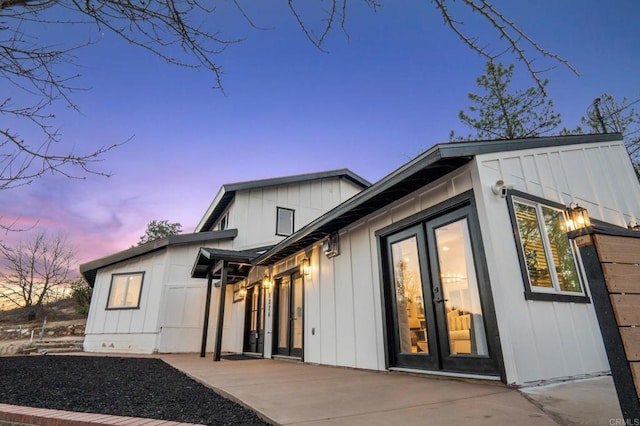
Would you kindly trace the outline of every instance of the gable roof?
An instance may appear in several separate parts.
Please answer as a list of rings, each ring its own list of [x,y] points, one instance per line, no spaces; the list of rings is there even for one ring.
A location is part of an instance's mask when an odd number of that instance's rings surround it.
[[[267,265],[281,260],[294,254],[387,205],[438,179],[470,162],[476,155],[538,148],[618,141],[622,141],[621,134],[598,134],[596,135],[576,135],[564,136],[466,142],[456,142],[437,144],[350,199],[321,216],[285,239],[268,251],[254,260],[255,265]]]
[[[235,228],[227,230],[197,233],[172,235],[121,251],[114,254],[81,264],[79,268],[82,275],[92,288],[94,284],[98,270],[105,267],[163,249],[169,246],[174,246],[202,242],[206,242],[226,240],[230,240],[236,237],[238,232]]]
[[[241,191],[288,184],[300,183],[315,180],[338,177],[346,179],[363,188],[371,186],[370,182],[346,168],[321,172],[296,175],[265,179],[226,184],[221,187],[202,219],[196,227],[194,232],[202,232],[203,229],[209,229],[220,217],[234,198],[237,191]]]

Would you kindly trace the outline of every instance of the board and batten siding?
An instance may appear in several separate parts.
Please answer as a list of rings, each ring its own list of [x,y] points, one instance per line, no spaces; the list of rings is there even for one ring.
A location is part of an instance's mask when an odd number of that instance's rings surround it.
[[[172,246],[108,267],[100,269],[97,275],[92,298],[92,305],[87,322],[84,345],[85,352],[154,353],[196,352],[200,350],[207,280],[190,278],[192,267],[202,243]],[[105,310],[107,301],[112,274],[133,272],[145,272],[139,309]],[[214,301],[209,320],[208,347],[211,350],[215,333],[215,294],[211,297]],[[207,246],[224,248],[229,246],[229,241],[218,241],[207,244]]]
[[[368,216],[340,232],[340,255],[330,259],[325,256],[319,244],[312,248],[311,262],[312,272],[305,280],[304,360],[313,363],[377,370],[386,370],[383,330],[383,313],[377,241],[375,231],[471,189],[472,183],[469,167],[464,167],[452,175],[418,191]],[[294,257],[275,267],[284,270],[297,263]]]
[[[275,235],[277,206],[294,210],[294,228],[298,230],[313,220],[360,192],[362,188],[344,179],[334,178],[318,180],[260,188],[237,192],[234,200],[229,209],[229,228],[238,228],[238,234],[233,243],[233,249],[240,250],[274,244],[280,241],[283,237]]]
[[[193,265],[201,246],[224,248],[229,246],[229,241],[215,241],[217,242],[201,243],[169,247],[165,261],[167,268],[163,281],[156,284],[162,288],[162,301],[159,322],[159,337],[158,350],[162,353],[195,352],[200,351],[206,298],[207,279],[195,279],[190,277]],[[215,322],[215,316],[211,308],[209,320],[208,341],[208,348],[212,348]],[[213,295],[211,300],[216,300]]]
[[[621,142],[596,145],[592,144],[565,146],[552,150],[544,148],[476,156],[474,175],[476,199],[491,282],[505,366],[507,382],[520,385],[530,383],[607,372],[609,368],[593,305],[588,303],[525,301],[523,279],[507,206],[507,199],[492,194],[491,187],[498,179],[520,191],[565,205],[574,202],[588,209],[590,217],[625,227],[630,219],[640,217],[640,189],[624,146]]]
[[[157,346],[158,326],[162,294],[162,287],[153,283],[162,282],[166,269],[164,261],[166,250],[161,250],[154,253],[101,269],[98,273],[94,287],[91,304],[94,308],[90,310],[85,331],[84,351],[92,352],[152,353]],[[140,309],[124,309],[106,310],[112,274],[140,272],[145,272],[140,299]]]

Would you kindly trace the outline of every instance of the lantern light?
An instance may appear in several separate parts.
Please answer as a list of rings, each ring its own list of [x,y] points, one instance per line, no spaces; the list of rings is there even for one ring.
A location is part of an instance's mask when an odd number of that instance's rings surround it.
[[[567,226],[569,230],[575,230],[580,229],[591,226],[589,214],[586,208],[581,207],[575,203],[571,203],[567,209],[567,213],[568,217]]]

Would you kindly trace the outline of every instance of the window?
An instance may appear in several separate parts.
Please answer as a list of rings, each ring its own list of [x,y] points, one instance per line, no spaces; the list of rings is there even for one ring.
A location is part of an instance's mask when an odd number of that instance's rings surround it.
[[[525,299],[534,300],[589,302],[589,298],[585,295],[572,245],[567,235],[565,211],[564,206],[524,194],[518,193],[518,196],[511,196],[510,210],[518,245],[518,252],[525,282]]]
[[[292,234],[294,230],[294,210],[285,208],[277,207],[277,216],[276,231],[276,235],[283,236],[287,236]]]
[[[228,226],[228,224],[229,212],[227,211],[222,217],[215,228],[217,230],[226,230]]]
[[[140,305],[140,298],[144,273],[145,272],[135,272],[137,273],[117,274],[113,274],[112,277],[108,300],[106,309],[138,309]]]

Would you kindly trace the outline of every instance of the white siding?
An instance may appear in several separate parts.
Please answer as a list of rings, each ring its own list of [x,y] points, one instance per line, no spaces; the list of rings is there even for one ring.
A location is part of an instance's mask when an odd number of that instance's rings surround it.
[[[87,352],[151,353],[156,352],[196,352],[200,350],[204,320],[207,279],[190,279],[190,272],[201,244],[191,244],[171,247],[99,270],[95,283],[90,312],[88,318],[84,346]],[[145,271],[139,310],[105,310],[112,274]],[[214,290],[209,322],[207,351],[213,350],[213,339],[215,327],[217,302],[217,294]],[[219,242],[208,245],[224,247],[230,242]]]
[[[275,235],[277,206],[294,210],[294,232],[320,216],[361,191],[361,187],[338,177],[319,180],[288,184],[242,191],[238,191],[230,208],[229,228],[238,228],[238,235],[233,242],[233,248],[240,250],[274,244],[280,241],[284,237]]]
[[[460,193],[470,190],[472,181],[469,168],[467,167],[445,180],[441,180],[398,201],[371,215],[340,233],[340,256],[329,259],[323,254],[319,245],[314,246],[312,253],[312,275],[305,278],[305,334],[304,338],[305,362],[378,370],[385,370],[385,351],[384,344],[381,288],[378,263],[378,253],[376,231]],[[290,258],[276,266],[277,270],[285,270],[295,264],[294,258]]]
[[[166,253],[164,250],[99,270],[96,278],[89,315],[87,321],[85,336],[84,349],[89,352],[116,352],[151,353],[157,348],[158,320],[160,309],[162,287],[157,284],[162,282],[165,270],[163,261]],[[140,299],[140,309],[114,310],[106,310],[107,301],[110,287],[112,274],[119,273],[141,272],[145,272]]]
[[[481,228],[493,293],[508,383],[520,384],[603,372],[609,369],[592,304],[559,302],[529,301],[524,300],[524,286],[508,211],[506,200],[493,194],[490,188],[500,178],[518,190],[566,205],[573,201],[588,209],[591,217],[625,227],[630,217],[640,216],[640,188],[636,180],[624,147],[620,142],[600,145],[581,145],[478,156],[476,160],[477,169],[473,172]]]

